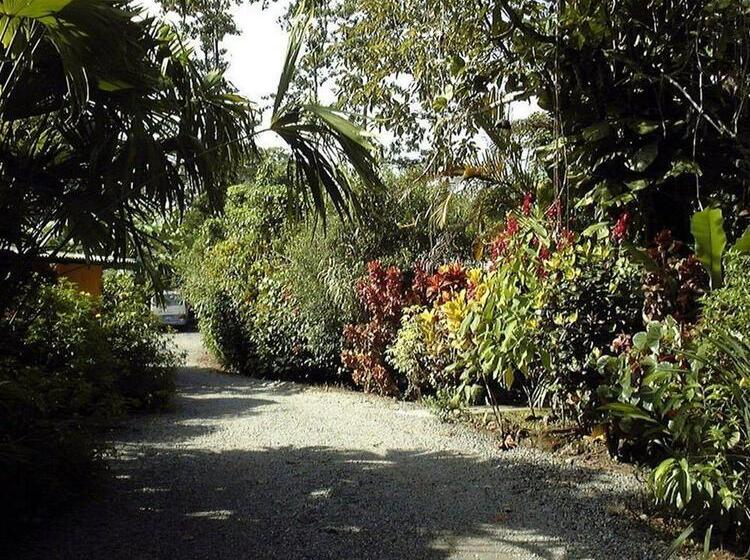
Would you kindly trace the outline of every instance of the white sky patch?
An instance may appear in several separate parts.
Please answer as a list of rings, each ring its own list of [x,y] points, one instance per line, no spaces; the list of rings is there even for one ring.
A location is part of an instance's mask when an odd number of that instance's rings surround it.
[[[262,122],[265,127],[269,124],[271,101],[268,97],[276,92],[283,65],[288,43],[288,34],[278,20],[288,11],[289,0],[280,0],[264,10],[260,3],[245,4],[235,7],[233,11],[240,34],[226,37],[221,44],[227,50],[226,57],[228,64],[226,75],[228,80],[236,87],[241,94],[257,104],[260,109],[264,109]],[[284,147],[287,146],[277,135],[270,133],[261,133],[255,140],[261,148]]]
[[[262,9],[262,3],[242,4],[232,9],[240,34],[226,37],[222,42],[222,46],[227,50],[226,57],[228,64],[226,76],[242,95],[257,104],[258,108],[265,109],[262,122],[267,126],[270,116],[270,96],[275,93],[282,68],[287,47],[288,35],[279,20],[288,10],[291,0],[279,0],[271,3],[266,9]],[[523,119],[539,109],[534,100],[530,102],[512,102],[510,108],[510,120]],[[256,140],[260,147],[280,147],[285,145],[276,135],[268,133],[258,135]],[[141,3],[149,13],[156,15],[162,12],[154,0],[142,0]],[[330,89],[324,87],[319,96],[322,102],[332,102],[334,97]],[[376,139],[381,143],[388,144],[392,141],[392,135],[385,131],[375,135]]]
[[[233,10],[237,24],[241,32],[239,35],[226,37],[223,42],[223,47],[227,49],[227,59],[229,63],[227,77],[244,96],[262,105],[269,103],[263,100],[276,91],[286,52],[288,35],[279,22],[279,18],[287,12],[289,1],[280,1],[270,5],[265,11],[260,4],[240,5]]]

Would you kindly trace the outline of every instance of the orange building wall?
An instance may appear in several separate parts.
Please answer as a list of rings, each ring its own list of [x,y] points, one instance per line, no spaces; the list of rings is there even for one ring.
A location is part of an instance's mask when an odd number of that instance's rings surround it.
[[[101,296],[102,292],[102,271],[103,269],[101,265],[65,264],[55,264],[55,270],[58,276],[66,278],[78,286],[81,291],[84,291],[94,296]]]

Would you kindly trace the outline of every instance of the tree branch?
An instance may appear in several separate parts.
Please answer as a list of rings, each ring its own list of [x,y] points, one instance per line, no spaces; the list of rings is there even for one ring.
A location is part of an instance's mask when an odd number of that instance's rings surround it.
[[[539,32],[530,25],[523,21],[523,17],[516,12],[509,4],[508,0],[496,0],[506,14],[513,25],[515,27],[523,33],[541,42],[552,44],[556,43],[555,37],[546,35]]]

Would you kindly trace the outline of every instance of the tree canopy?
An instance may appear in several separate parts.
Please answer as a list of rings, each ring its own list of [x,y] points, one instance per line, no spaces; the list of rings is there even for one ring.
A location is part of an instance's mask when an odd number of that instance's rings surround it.
[[[0,180],[0,202],[7,213],[0,228],[0,244],[6,281],[16,267],[26,268],[36,256],[75,248],[89,254],[138,257],[148,268],[155,245],[154,225],[166,212],[181,211],[197,193],[205,193],[212,207],[217,208],[230,177],[255,153],[254,137],[259,133],[254,105],[236,92],[219,71],[204,71],[176,31],[155,19],[146,17],[126,2],[99,0],[34,0],[21,4],[7,0],[0,5],[3,56],[0,69]],[[370,186],[379,183],[374,168],[374,149],[357,128],[336,112],[286,94],[310,15],[305,7],[296,23],[270,129],[290,145],[299,185],[319,211],[324,212],[323,195],[330,195],[338,212],[348,212],[352,196],[347,170],[341,164],[348,159]]]
[[[688,217],[696,208],[713,203],[732,207],[737,232],[743,225],[736,220],[747,203],[748,169],[748,79],[750,4],[746,1],[710,0],[612,0],[605,2],[574,0],[551,2],[546,0],[398,1],[341,0],[329,4],[318,22],[314,45],[306,59],[308,88],[324,81],[333,86],[342,106],[396,135],[399,149],[425,148],[445,168],[464,162],[482,148],[475,143],[477,132],[484,131],[496,147],[507,142],[508,108],[513,101],[533,100],[554,119],[554,143],[540,150],[548,155],[548,180],[566,200],[568,211],[589,206],[600,215],[636,204],[648,233],[667,225],[687,235]]]

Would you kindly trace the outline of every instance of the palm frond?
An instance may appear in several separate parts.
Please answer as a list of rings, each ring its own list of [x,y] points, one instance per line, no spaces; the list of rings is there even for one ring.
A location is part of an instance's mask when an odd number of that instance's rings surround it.
[[[274,105],[270,129],[282,138],[291,149],[297,175],[304,183],[306,194],[316,212],[325,222],[326,212],[325,198],[329,199],[337,213],[348,216],[359,211],[356,195],[348,168],[352,169],[362,180],[366,188],[384,188],[376,169],[376,148],[369,140],[365,131],[339,112],[319,104],[304,102],[289,94],[289,90],[295,74],[297,63],[313,13],[312,5],[304,2],[300,6],[290,33],[289,46]]]

